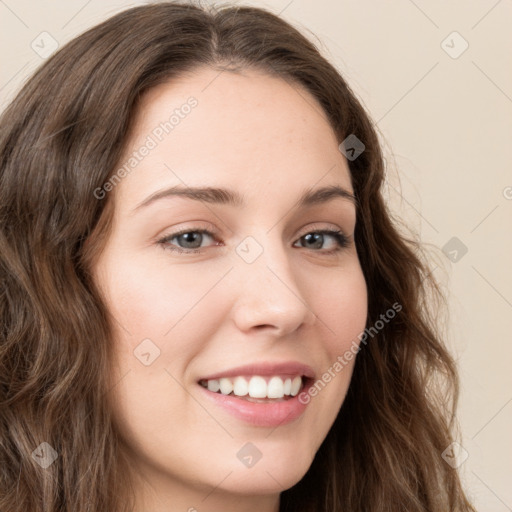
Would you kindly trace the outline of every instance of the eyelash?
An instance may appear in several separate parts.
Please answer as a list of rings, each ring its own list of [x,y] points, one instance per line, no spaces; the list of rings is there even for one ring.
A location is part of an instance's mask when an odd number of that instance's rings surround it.
[[[184,234],[194,233],[205,234],[209,236],[213,239],[215,239],[214,235],[211,231],[204,229],[191,229],[189,228],[170,234],[156,241],[165,250],[169,250],[187,254],[188,253],[197,253],[202,250],[200,248],[192,249],[177,247],[170,245],[169,241]],[[308,232],[301,236],[298,240],[302,239],[309,234],[319,234],[332,236],[336,241],[339,247],[326,251],[318,250],[314,250],[314,252],[319,252],[325,255],[333,255],[349,246],[349,238],[340,230],[322,229],[324,230],[313,230]]]

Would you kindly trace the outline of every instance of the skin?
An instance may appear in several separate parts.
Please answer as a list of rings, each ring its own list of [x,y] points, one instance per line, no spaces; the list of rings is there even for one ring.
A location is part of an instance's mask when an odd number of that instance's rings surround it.
[[[313,398],[301,418],[277,428],[252,426],[206,400],[196,380],[208,374],[257,361],[298,361],[311,365],[318,380],[350,346],[365,327],[368,294],[353,238],[357,210],[350,200],[340,197],[301,210],[295,206],[303,191],[336,184],[353,193],[347,161],[338,148],[339,143],[319,104],[305,89],[259,71],[219,72],[201,67],[193,72],[152,89],[142,99],[126,155],[139,148],[153,130],[192,95],[199,103],[112,191],[116,211],[111,235],[92,272],[115,322],[115,360],[112,370],[111,402],[136,478],[137,512],[199,511],[278,512],[279,494],[301,480],[333,423],[346,394],[352,374],[354,359]],[[166,197],[133,211],[135,207],[155,192],[174,185],[226,187],[242,195],[246,206],[207,203],[182,197]],[[204,234],[199,252],[185,253],[187,239],[176,237],[166,242],[183,252],[167,250],[158,240],[183,228],[215,230],[212,238]],[[325,252],[339,246],[330,234],[316,244],[303,238],[309,233],[324,229],[339,229],[348,237],[349,245],[330,255]],[[234,249],[250,235],[264,250],[254,262],[248,264]],[[133,354],[141,342],[149,338],[161,354],[147,367]],[[262,453],[261,459],[249,469],[235,455],[249,441]]]

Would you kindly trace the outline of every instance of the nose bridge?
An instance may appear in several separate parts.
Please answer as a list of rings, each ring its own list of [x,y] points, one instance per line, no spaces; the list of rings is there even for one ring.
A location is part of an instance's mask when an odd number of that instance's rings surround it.
[[[236,248],[237,257],[236,270],[239,281],[235,319],[241,329],[248,329],[254,326],[271,326],[278,329],[283,334],[295,330],[303,323],[311,322],[314,315],[291,266],[289,251],[284,246],[276,231],[246,237]]]

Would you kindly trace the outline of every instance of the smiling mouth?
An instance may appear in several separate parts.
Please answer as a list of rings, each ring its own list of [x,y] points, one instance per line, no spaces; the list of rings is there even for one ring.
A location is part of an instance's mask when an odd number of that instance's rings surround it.
[[[241,376],[207,380],[200,380],[199,384],[210,391],[221,395],[230,396],[253,403],[266,403],[283,402],[293,399],[308,383],[311,379],[307,377],[299,375],[285,375],[264,376],[255,375],[251,376]]]

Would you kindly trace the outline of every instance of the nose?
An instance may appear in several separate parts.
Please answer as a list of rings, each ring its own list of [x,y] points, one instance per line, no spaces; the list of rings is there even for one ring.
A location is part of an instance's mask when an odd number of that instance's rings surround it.
[[[270,240],[268,235],[262,245],[263,251],[254,262],[249,263],[237,255],[235,268],[236,278],[236,297],[233,309],[233,319],[238,328],[243,332],[258,331],[266,331],[276,337],[283,337],[297,330],[302,326],[313,325],[317,318],[311,307],[308,303],[296,273],[290,265],[290,255],[280,240]]]

